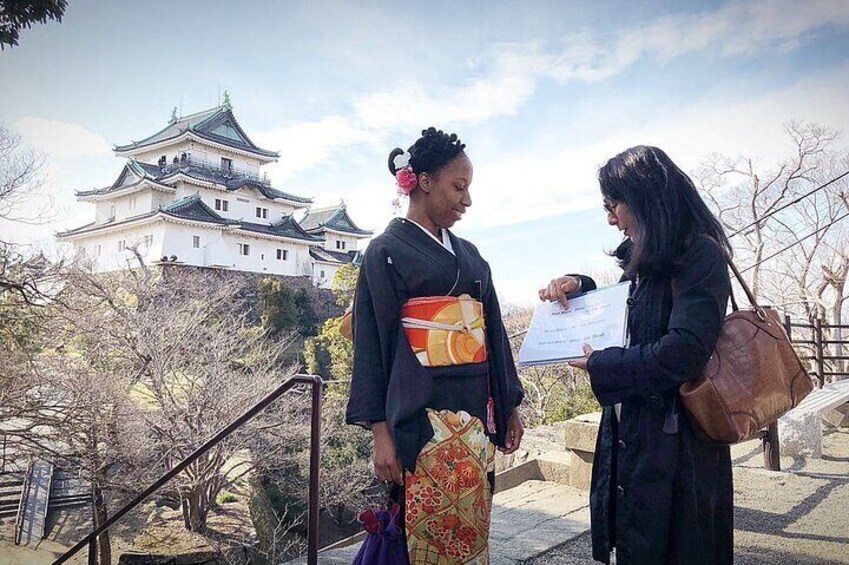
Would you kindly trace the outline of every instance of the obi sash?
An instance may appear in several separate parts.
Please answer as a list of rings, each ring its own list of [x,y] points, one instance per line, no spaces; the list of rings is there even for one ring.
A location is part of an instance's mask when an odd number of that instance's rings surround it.
[[[417,358],[424,367],[450,366],[484,362],[487,358],[485,324],[482,304],[466,294],[458,296],[421,297],[408,300],[401,309],[401,320],[408,342]]]

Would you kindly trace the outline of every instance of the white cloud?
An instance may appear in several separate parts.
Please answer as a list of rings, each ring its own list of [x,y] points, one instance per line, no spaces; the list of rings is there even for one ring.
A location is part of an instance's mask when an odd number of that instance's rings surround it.
[[[465,83],[454,86],[433,86],[405,78],[403,82],[362,96],[353,102],[356,117],[368,127],[377,129],[406,128],[432,123],[451,125],[477,124],[494,117],[513,115],[535,92],[539,80],[549,78],[563,82],[578,81],[590,83],[610,78],[646,57],[665,62],[691,53],[709,50],[727,57],[746,55],[769,49],[789,50],[798,46],[807,36],[825,27],[849,28],[849,2],[821,0],[807,3],[802,14],[795,0],[767,0],[759,2],[731,2],[713,11],[664,17],[644,24],[624,27],[607,34],[586,30],[563,37],[560,49],[545,49],[541,42],[494,44],[482,55],[471,62],[472,77]]]
[[[621,72],[644,57],[650,57],[660,62],[665,62],[691,53],[710,50],[726,57],[748,55],[770,49],[788,50],[797,47],[805,37],[823,28],[849,28],[849,3],[841,0],[825,0],[806,2],[803,11],[795,0],[765,0],[757,2],[731,2],[714,11],[664,17],[644,24],[622,28],[608,35],[586,32],[576,34],[564,40],[566,45],[558,55],[540,54],[539,68],[549,69],[542,74],[563,81],[577,80],[587,82],[603,80]]]
[[[394,86],[365,95],[354,101],[353,105],[357,118],[369,127],[381,129],[406,128],[435,123],[446,124],[476,124],[496,116],[515,114],[521,104],[534,94],[536,87],[535,75],[542,70],[538,66],[541,61],[537,55],[538,45],[500,44],[491,49],[489,53],[472,62],[474,68],[481,69],[463,85],[430,89],[427,85],[414,81],[406,80]]]
[[[252,136],[259,145],[273,148],[281,153],[280,162],[268,166],[267,170],[275,180],[284,180],[297,173],[334,158],[334,151],[357,144],[374,144],[374,133],[359,126],[351,119],[338,116],[329,116],[319,121],[298,123],[293,125],[257,134]]]
[[[111,148],[103,136],[86,129],[81,125],[28,116],[22,118],[15,123],[15,128],[26,140],[30,144],[36,147],[52,159],[72,159],[82,157],[107,155],[111,154]]]
[[[730,2],[714,10],[664,17],[643,24],[624,27],[605,33],[587,30],[571,34],[562,40],[559,52],[538,41],[523,43],[495,43],[469,62],[470,76],[464,83],[453,85],[425,84],[408,75],[403,81],[355,97],[352,102],[353,113],[350,117],[333,116],[317,121],[301,123],[256,135],[261,144],[281,150],[281,162],[267,168],[275,179],[284,180],[329,160],[344,158],[340,153],[357,144],[368,144],[383,151],[382,141],[396,131],[410,131],[427,124],[437,124],[452,130],[483,123],[495,117],[515,115],[534,95],[540,80],[595,82],[612,77],[647,56],[661,62],[699,51],[711,51],[728,57],[744,55],[771,48],[791,49],[821,27],[849,27],[849,2],[814,0],[801,11],[793,0],[766,0],[758,2]],[[597,153],[585,149],[574,155],[558,156],[554,161],[570,164],[589,156],[601,159],[612,145],[603,145]],[[532,185],[544,193],[557,188],[546,174],[538,174]],[[581,186],[594,183],[594,175],[583,174],[574,179]],[[499,163],[497,168],[506,168],[506,163]],[[551,163],[547,156],[539,159]],[[558,210],[572,205],[564,203]]]
[[[508,225],[576,211],[600,208],[596,171],[606,160],[630,146],[648,144],[660,146],[686,171],[693,171],[708,154],[747,155],[766,165],[781,162],[792,150],[782,125],[793,119],[813,121],[842,131],[849,131],[849,111],[845,103],[845,94],[849,89],[849,67],[841,67],[820,75],[812,75],[787,88],[740,100],[731,100],[719,93],[702,104],[666,114],[662,118],[640,127],[623,123],[598,142],[575,148],[532,148],[532,152],[498,156],[487,161],[476,161],[472,192],[474,204],[465,221],[473,227]]]

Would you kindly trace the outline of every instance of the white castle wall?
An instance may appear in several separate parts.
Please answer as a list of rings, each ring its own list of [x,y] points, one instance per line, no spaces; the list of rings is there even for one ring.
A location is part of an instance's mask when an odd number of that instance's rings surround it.
[[[324,234],[326,239],[323,245],[324,249],[332,251],[345,252],[355,250],[357,249],[359,238],[329,231]],[[344,242],[344,249],[337,245],[337,242]]]
[[[135,245],[145,261],[149,263],[154,261],[161,257],[164,232],[163,222],[156,222],[148,225],[126,230],[116,230],[105,233],[100,233],[77,241],[76,246],[94,266],[96,271],[101,272],[117,270],[127,267],[128,261],[133,265],[137,264],[134,255],[128,248]]]

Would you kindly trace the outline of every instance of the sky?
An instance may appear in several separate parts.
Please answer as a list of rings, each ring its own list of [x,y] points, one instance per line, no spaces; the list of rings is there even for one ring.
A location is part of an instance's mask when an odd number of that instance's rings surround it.
[[[474,165],[473,205],[453,231],[475,243],[490,264],[501,302],[531,303],[537,290],[554,276],[568,272],[604,272],[615,268],[605,252],[619,244],[620,234],[606,223],[595,173],[606,160],[632,145],[649,144],[663,148],[685,171],[693,171],[709,154],[746,155],[768,168],[792,151],[783,129],[790,120],[808,120],[849,133],[849,2],[842,0],[686,1],[434,1],[430,2],[278,1],[176,1],[114,2],[71,0],[63,19],[22,32],[20,46],[0,52],[0,121],[45,155],[50,212],[37,226],[0,224],[5,236],[42,248],[54,248],[53,233],[92,221],[93,207],[75,201],[74,192],[112,184],[123,166],[111,147],[146,137],[165,126],[174,106],[184,115],[216,106],[227,89],[240,124],[259,146],[281,152],[279,162],[265,167],[276,188],[330,205],[344,199],[356,224],[380,233],[393,215],[394,180],[387,171],[387,154],[396,146],[407,148],[428,125],[459,134]]]

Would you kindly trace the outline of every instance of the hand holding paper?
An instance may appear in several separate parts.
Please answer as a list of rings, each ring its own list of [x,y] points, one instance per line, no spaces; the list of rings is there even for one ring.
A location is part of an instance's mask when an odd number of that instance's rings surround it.
[[[568,311],[559,302],[544,302],[538,305],[519,353],[519,365],[525,366],[581,359],[585,357],[583,346],[588,343],[594,350],[615,346],[626,346],[628,282],[589,292],[570,300]]]

